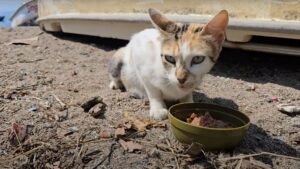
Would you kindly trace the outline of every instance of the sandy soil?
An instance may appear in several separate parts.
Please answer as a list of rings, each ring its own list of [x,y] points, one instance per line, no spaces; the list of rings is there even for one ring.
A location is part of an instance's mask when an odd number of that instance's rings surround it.
[[[207,152],[197,158],[189,158],[177,154],[182,154],[185,148],[175,140],[166,120],[167,128],[151,128],[145,131],[131,134],[126,138],[142,145],[143,149],[130,153],[124,150],[115,138],[105,139],[98,137],[102,131],[113,132],[124,117],[124,112],[128,112],[128,117],[137,117],[148,118],[149,107],[143,101],[129,98],[127,92],[113,91],[108,88],[107,61],[117,48],[126,44],[126,41],[121,41],[74,35],[55,35],[44,33],[37,28],[20,28],[16,29],[0,29],[0,160],[0,168],[167,168],[176,168],[176,160],[181,168],[233,168],[240,164],[242,168],[299,168],[300,161],[281,157],[261,156],[253,158],[249,158],[219,162],[220,158],[236,156],[240,154],[251,154],[257,152],[265,151],[288,156],[299,157],[300,115],[288,115],[277,111],[276,106],[281,103],[289,103],[300,105],[300,58],[291,58],[287,56],[278,56],[260,53],[230,50],[223,50],[221,58],[213,70],[205,78],[199,90],[195,91],[194,98],[200,102],[210,102],[241,110],[249,115],[252,123],[246,137],[240,145],[232,150],[211,152]],[[96,118],[84,112],[80,105],[94,96],[101,96],[106,107],[103,116]],[[25,139],[14,145],[10,143],[7,129],[12,127],[12,123],[27,125],[28,133]],[[38,41],[32,40],[30,45],[8,44],[11,40],[38,37]],[[156,148],[156,144],[170,146],[174,154],[169,149]],[[66,106],[65,110],[55,97],[61,100]]]

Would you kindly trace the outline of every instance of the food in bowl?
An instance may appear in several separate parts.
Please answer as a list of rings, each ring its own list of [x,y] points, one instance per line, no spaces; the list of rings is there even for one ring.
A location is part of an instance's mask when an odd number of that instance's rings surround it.
[[[214,128],[229,128],[233,127],[233,125],[227,122],[213,118],[209,112],[205,112],[202,116],[195,113],[192,113],[190,117],[188,117],[186,121],[191,124],[193,125],[205,127]]]
[[[204,150],[211,150],[230,149],[240,144],[246,133],[250,125],[250,120],[248,116],[237,110],[232,109],[222,106],[213,104],[201,103],[180,103],[170,107],[168,116],[171,126],[172,132],[178,141],[187,144],[198,143],[202,145]],[[223,121],[228,123],[233,126],[229,128],[216,128],[204,127],[191,124],[187,122],[187,118],[191,117],[192,112],[203,116],[207,112],[215,119]]]

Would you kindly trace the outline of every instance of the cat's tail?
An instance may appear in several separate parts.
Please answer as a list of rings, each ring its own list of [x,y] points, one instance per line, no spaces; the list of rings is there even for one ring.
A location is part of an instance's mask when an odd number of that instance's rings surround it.
[[[122,61],[125,54],[125,47],[121,47],[123,48],[118,49],[115,54],[114,54],[110,60],[108,66],[108,70],[109,76],[111,83],[110,81],[109,87],[112,89],[124,89],[124,86],[121,80],[121,74],[123,63],[123,61]]]

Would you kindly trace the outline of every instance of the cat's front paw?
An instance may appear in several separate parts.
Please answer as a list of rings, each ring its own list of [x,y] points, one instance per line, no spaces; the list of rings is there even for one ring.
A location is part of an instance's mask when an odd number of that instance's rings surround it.
[[[156,120],[160,121],[163,120],[167,119],[168,111],[169,110],[165,109],[161,108],[163,109],[150,109],[150,116]]]

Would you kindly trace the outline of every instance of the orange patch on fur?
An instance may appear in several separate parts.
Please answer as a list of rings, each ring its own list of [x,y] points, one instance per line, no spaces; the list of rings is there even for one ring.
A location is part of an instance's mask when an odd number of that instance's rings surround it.
[[[187,70],[181,68],[181,69],[176,70],[176,75],[177,79],[186,79],[188,77],[189,73]]]

